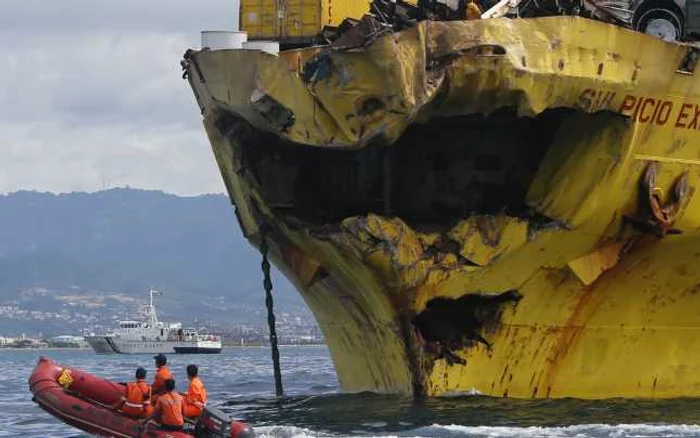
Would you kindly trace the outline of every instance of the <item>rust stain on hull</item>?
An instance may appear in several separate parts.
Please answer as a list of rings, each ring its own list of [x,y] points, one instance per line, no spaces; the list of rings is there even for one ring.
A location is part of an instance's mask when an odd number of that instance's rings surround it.
[[[216,158],[245,235],[256,246],[261,223],[273,230],[272,259],[301,291],[325,334],[343,389],[413,394],[418,397],[458,392],[475,392],[508,397],[670,397],[700,394],[700,335],[700,294],[694,293],[700,274],[689,267],[696,265],[700,240],[700,204],[693,191],[699,179],[699,130],[688,128],[700,100],[700,78],[675,72],[688,48],[604,24],[571,17],[546,18],[460,22],[422,22],[403,31],[383,34],[357,48],[335,47],[282,52],[279,56],[244,50],[189,52],[185,64]]]

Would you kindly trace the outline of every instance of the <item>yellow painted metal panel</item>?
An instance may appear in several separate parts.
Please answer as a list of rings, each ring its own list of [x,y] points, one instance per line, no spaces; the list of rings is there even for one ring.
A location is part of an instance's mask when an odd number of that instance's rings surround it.
[[[369,1],[365,0],[356,1],[320,0],[242,0],[240,8],[240,29],[249,33],[249,39],[270,39],[283,41],[287,39],[302,38],[310,38],[316,36],[325,25],[338,25],[346,18],[360,18],[369,11]]]
[[[333,26],[338,25],[346,18],[353,18],[358,19],[369,12],[369,0],[323,0],[323,25],[329,25]]]
[[[209,51],[196,54],[196,67],[188,70],[224,181],[238,211],[240,224],[255,246],[262,221],[275,229],[273,260],[297,286],[323,329],[343,388],[349,391],[410,392],[434,395],[473,390],[495,396],[528,397],[669,397],[700,396],[700,272],[695,267],[700,257],[700,199],[694,191],[700,181],[700,75],[677,74],[676,69],[688,48],[598,22],[568,16],[539,19],[425,23],[380,39],[361,51],[335,52],[318,60],[319,74],[307,81],[298,73],[313,51],[287,52],[278,57],[247,51]],[[346,218],[326,228],[293,224],[266,203],[239,150],[250,128],[312,147],[330,149],[359,149],[380,132],[384,141],[396,147],[409,125],[457,115],[488,114],[503,108],[517,109],[522,117],[533,117],[549,109],[570,108],[528,186],[526,204],[554,227],[538,226],[537,216],[515,217],[468,212],[436,233],[422,231],[399,218],[374,212]],[[490,297],[515,288],[520,300],[502,307],[496,323],[484,326],[483,339],[455,352],[465,363],[450,361],[419,342],[410,318],[423,312],[436,298]],[[658,235],[630,227],[630,219],[661,205],[669,223],[681,235]],[[668,203],[678,182],[688,179],[682,202]],[[295,117],[293,125],[283,126],[274,118],[287,108]],[[501,56],[478,51],[483,45],[503,48]],[[277,103],[275,112],[259,103],[261,94]],[[649,194],[643,181],[655,161]],[[447,236],[453,245],[442,248],[434,242]],[[369,114],[367,100],[383,102]],[[280,143],[280,150],[293,154],[289,143]]]
[[[279,21],[277,17],[276,8],[277,0],[256,0],[254,1],[242,1],[240,7],[240,29],[249,33],[249,38],[270,39],[274,39],[279,33]]]

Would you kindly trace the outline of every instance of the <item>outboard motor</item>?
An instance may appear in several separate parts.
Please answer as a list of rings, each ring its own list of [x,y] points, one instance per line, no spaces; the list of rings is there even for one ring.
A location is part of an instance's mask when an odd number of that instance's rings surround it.
[[[245,423],[232,420],[230,427],[230,438],[255,438],[255,433],[251,426]]]
[[[198,438],[254,438],[255,434],[251,426],[245,423],[233,420],[223,412],[213,407],[205,407],[204,411],[197,424],[195,430],[195,436]]]

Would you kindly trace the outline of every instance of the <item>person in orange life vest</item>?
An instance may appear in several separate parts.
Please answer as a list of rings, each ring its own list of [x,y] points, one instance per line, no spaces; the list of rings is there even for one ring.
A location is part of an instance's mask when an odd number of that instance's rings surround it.
[[[193,364],[189,364],[186,369],[188,378],[190,382],[184,401],[184,411],[185,417],[192,418],[201,416],[202,413],[207,400],[207,392],[202,382],[198,376],[198,367]]]
[[[154,355],[155,363],[157,369],[152,387],[152,403],[154,406],[158,397],[166,392],[165,386],[164,384],[167,379],[172,379],[173,377],[167,365],[167,361],[166,356],[162,354],[157,354],[159,355],[155,356]]]
[[[126,393],[113,407],[114,411],[121,409],[122,413],[134,418],[141,418],[150,414],[152,410],[150,403],[151,395],[151,389],[145,380],[146,376],[146,369],[139,367],[136,371],[135,375],[136,381],[127,383],[126,386]]]
[[[184,407],[183,397],[175,391],[175,381],[172,379],[167,379],[164,384],[166,392],[158,398],[152,413],[140,421],[141,425],[145,424],[156,417],[160,422],[160,427],[162,430],[175,431],[182,430],[184,423],[184,415],[183,411]]]

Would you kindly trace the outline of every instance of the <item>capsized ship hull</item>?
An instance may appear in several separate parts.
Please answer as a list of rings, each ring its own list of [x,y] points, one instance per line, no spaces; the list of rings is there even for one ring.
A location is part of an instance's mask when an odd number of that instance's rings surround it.
[[[422,22],[410,29],[330,50],[310,49],[281,53],[279,57],[255,51],[235,50],[188,52],[184,66],[204,117],[204,124],[243,232],[256,247],[265,229],[274,263],[294,282],[314,314],[327,340],[343,390],[431,395],[467,392],[516,397],[667,397],[700,395],[700,293],[699,246],[700,206],[694,193],[700,159],[700,83],[691,58],[694,49],[605,24],[571,16],[530,19],[497,19],[462,22]]]

